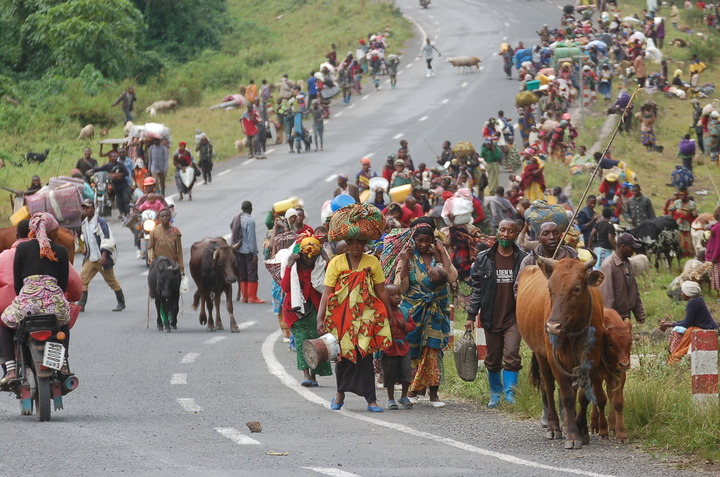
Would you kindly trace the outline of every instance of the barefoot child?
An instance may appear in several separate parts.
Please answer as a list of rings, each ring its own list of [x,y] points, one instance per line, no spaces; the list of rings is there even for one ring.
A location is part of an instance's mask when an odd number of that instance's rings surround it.
[[[409,316],[407,310],[399,308],[402,298],[399,286],[391,284],[386,286],[390,304],[392,308],[389,314],[390,328],[393,341],[392,346],[383,352],[381,363],[384,379],[384,385],[387,390],[389,410],[397,410],[398,406],[394,394],[394,387],[397,382],[401,383],[403,389],[399,403],[407,408],[411,408],[412,404],[406,396],[412,379],[411,360],[409,354],[410,346],[406,339],[407,333],[415,329],[415,324]]]

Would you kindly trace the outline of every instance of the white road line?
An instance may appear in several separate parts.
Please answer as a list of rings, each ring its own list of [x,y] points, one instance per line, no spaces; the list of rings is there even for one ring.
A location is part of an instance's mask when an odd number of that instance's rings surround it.
[[[257,323],[257,321],[248,321],[246,322],[242,322],[238,324],[238,328],[241,330],[243,330],[249,328]]]
[[[398,139],[404,135],[404,133],[399,133],[394,136],[393,135],[393,139]]]
[[[329,183],[330,182],[336,179],[337,175],[335,174],[331,174],[327,179],[326,177],[325,182]]]
[[[354,103],[352,104],[349,106],[348,105],[348,109],[351,109],[355,107],[357,105]]]
[[[370,158],[374,156],[376,154],[373,152],[371,152],[366,154],[362,157],[365,157]]]
[[[440,37],[439,36],[437,33],[434,37],[434,40],[436,40]]]
[[[507,41],[508,37],[507,36],[503,36],[502,39],[502,41]]]
[[[218,176],[222,176],[230,173],[231,171],[232,173],[232,169],[228,169],[226,170],[221,172],[216,175]]]
[[[509,27],[510,25],[510,23],[506,22],[504,23],[505,27]]]
[[[207,345],[214,344],[215,344],[227,338],[225,337],[227,336],[216,336],[205,341],[203,344],[209,344]]]
[[[343,113],[342,111],[337,113],[333,116],[336,117],[340,117]]]
[[[419,121],[423,121],[427,120],[429,116],[424,116],[420,118],[419,117]]]
[[[437,21],[434,22],[436,23],[434,24],[439,25],[439,22]]]
[[[436,18],[432,15],[428,15],[429,18],[433,19]]]
[[[332,477],[359,477],[359,475],[357,474],[332,468],[322,468],[304,467],[304,469],[310,470],[318,473]]]
[[[254,157],[249,159],[241,163],[241,165],[246,165],[251,163],[255,161]]]
[[[218,427],[213,429],[223,436],[231,440],[237,444],[242,445],[258,445],[262,443],[249,437],[243,434],[235,428],[225,427]]]
[[[405,69],[406,67],[406,69],[411,67],[414,65],[411,63],[407,65],[406,65]]]
[[[397,75],[398,74],[399,75],[403,73],[403,71],[398,71]]]
[[[493,52],[492,56],[498,56],[498,52]]]
[[[482,65],[479,66],[479,71],[480,71],[484,70],[484,66]]]
[[[177,398],[176,400],[186,413],[187,412],[197,413],[203,411],[202,407],[197,404],[194,398]]]
[[[149,270],[144,270],[146,271],[141,272],[140,275],[143,276],[148,276],[149,274]]]
[[[266,154],[269,154],[274,152],[276,150],[273,148],[266,150]]]
[[[390,84],[390,79],[388,79],[384,82],[387,84]]]
[[[361,98],[364,100],[365,100],[369,98],[370,96],[371,95],[366,95]]]
[[[578,469],[553,466],[539,463],[464,443],[456,440],[421,431],[405,425],[390,422],[346,410],[332,411],[343,416],[366,422],[374,426],[378,426],[459,449],[465,451],[494,458],[512,464],[531,468],[582,475],[590,477],[614,477],[607,474],[601,474]],[[273,351],[274,344],[280,337],[282,332],[278,330],[268,336],[262,344],[262,354],[270,373],[277,377],[285,386],[296,392],[305,399],[329,409],[330,401],[322,398],[306,388],[299,386],[298,381],[290,375],[276,357]]]
[[[461,85],[461,87],[464,87],[468,86],[469,83],[467,82],[463,82]]]
[[[178,374],[173,374],[171,378],[171,385],[183,385],[187,384],[187,374],[185,373],[176,373]]]
[[[192,352],[187,354],[181,359],[180,363],[183,364],[189,364],[194,362],[200,355],[200,353],[196,353]]]
[[[449,99],[447,98],[443,100],[442,103],[443,104],[447,104],[449,101]]]

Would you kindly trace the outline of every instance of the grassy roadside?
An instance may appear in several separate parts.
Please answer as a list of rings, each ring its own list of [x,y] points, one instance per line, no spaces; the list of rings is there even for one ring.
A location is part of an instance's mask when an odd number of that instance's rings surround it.
[[[109,125],[109,137],[123,137],[123,114],[119,106],[112,108],[111,104],[123,89],[134,83],[138,99],[135,110],[135,123],[162,122],[170,127],[175,144],[182,139],[193,145],[196,127],[207,133],[213,141],[219,161],[235,156],[234,141],[243,135],[238,123],[239,111],[209,111],[209,106],[220,103],[225,94],[236,93],[253,78],[258,86],[263,78],[276,83],[285,72],[291,79],[305,80],[312,69],[317,69],[334,42],[337,46],[338,57],[356,49],[358,39],[390,28],[389,53],[400,53],[412,35],[412,27],[392,2],[370,2],[366,0],[301,0],[290,2],[279,0],[252,1],[248,0],[228,0],[229,17],[235,18],[236,27],[225,38],[220,51],[206,51],[191,62],[170,67],[142,86],[130,80],[119,83],[92,85],[80,79],[47,84],[48,100],[43,103],[24,102],[14,110],[20,119],[20,112],[33,117],[31,121],[18,121],[13,134],[3,138],[0,155],[8,167],[0,169],[0,184],[20,191],[28,187],[31,176],[37,174],[45,181],[56,174],[68,174],[86,146],[92,147],[97,158],[99,129]],[[156,100],[176,99],[180,105],[177,111],[152,118],[143,111]],[[10,163],[21,161],[21,155],[28,151],[41,152],[46,148],[52,149],[45,164],[16,167]],[[0,197],[0,226],[9,225],[10,206],[4,191]],[[45,108],[57,108],[67,119],[59,123],[50,121],[40,113]],[[95,124],[95,140],[76,140],[80,129],[87,123]],[[2,121],[11,122],[12,118],[4,117]],[[87,95],[87,90],[94,90],[94,95]]]
[[[689,357],[677,366],[666,366],[668,340],[664,333],[657,331],[657,323],[664,319],[679,320],[684,317],[684,303],[671,301],[665,294],[666,287],[678,273],[677,265],[671,274],[661,267],[660,275],[653,273],[652,288],[640,287],[648,320],[643,325],[633,324],[633,354],[640,354],[640,364],[629,371],[625,391],[625,426],[630,438],[630,445],[639,443],[644,449],[675,465],[717,472],[720,459],[720,403],[698,410],[692,405]],[[614,158],[625,161],[636,172],[646,195],[651,198],[658,215],[666,198],[672,194],[672,188],[668,186],[671,172],[680,161],[676,156],[679,139],[688,132],[692,122],[692,108],[689,101],[669,98],[662,94],[648,95],[642,91],[638,96],[636,112],[643,101],[650,100],[658,104],[660,115],[655,127],[658,144],[665,146],[664,153],[648,153],[640,143],[638,121],[629,137],[619,134],[611,149]],[[663,52],[670,73],[679,68],[685,72],[683,78],[688,80],[687,67],[692,53],[697,53],[708,67],[702,76],[701,83],[710,82],[720,86],[720,68],[716,65],[720,54],[719,33],[709,33],[710,40],[700,40],[695,36],[677,31],[666,21],[666,37]],[[457,378],[452,353],[447,353],[445,360],[445,375],[444,392],[485,406],[489,396],[486,372],[481,369],[475,382],[467,383]],[[720,185],[720,168],[699,156],[694,160],[696,182],[691,190],[701,212],[711,212],[718,202],[709,175]],[[541,413],[541,400],[538,392],[530,386],[527,376],[528,370],[522,369],[516,406],[501,405],[500,411],[536,421]],[[586,186],[586,177],[570,176],[566,166],[548,163],[545,170],[546,184],[551,185],[571,185],[575,202]],[[606,105],[599,101],[593,111],[586,111],[585,125],[575,143],[590,147],[595,141],[605,118]],[[695,11],[687,12],[681,9],[681,24],[689,25],[693,30],[708,33],[702,24],[702,15]],[[645,6],[644,0],[624,0],[621,17],[641,12]],[[720,318],[720,304],[715,302],[715,295],[706,292],[705,299],[715,318]],[[690,42],[689,48],[680,48],[670,45],[678,37]],[[525,364],[529,363],[529,351],[523,342],[521,353]],[[458,328],[464,323],[465,313],[458,310],[456,321]],[[649,73],[660,71],[660,65],[648,62]],[[617,95],[618,82],[614,81],[613,98]],[[705,104],[714,98],[701,99],[701,104]],[[597,185],[590,188],[592,193],[597,193]],[[668,16],[667,9],[657,15]],[[697,192],[702,190],[711,191],[705,195]]]

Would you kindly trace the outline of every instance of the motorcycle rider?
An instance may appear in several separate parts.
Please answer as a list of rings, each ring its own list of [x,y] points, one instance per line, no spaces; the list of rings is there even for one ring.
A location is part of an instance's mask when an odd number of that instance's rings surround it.
[[[156,194],[156,180],[152,177],[146,177],[143,182],[142,186],[143,190],[143,195],[137,199],[136,203],[132,206],[138,215],[142,205],[147,202],[149,196]],[[141,225],[131,228],[134,238],[134,244],[137,250],[136,255],[136,259],[142,259],[142,255],[140,239],[143,232],[142,229],[142,223],[139,224]],[[170,207],[166,199],[160,195],[157,199],[161,202],[164,208]]]
[[[86,174],[89,176],[98,171],[104,171],[109,173],[116,199],[116,205],[120,214],[119,218],[122,219],[129,214],[129,206],[131,193],[131,189],[128,180],[130,173],[123,163],[118,160],[119,156],[115,151],[109,151],[108,156],[109,162],[101,166],[90,169]]]
[[[27,314],[55,314],[59,324],[65,328],[70,319],[69,304],[65,294],[68,289],[70,267],[67,250],[55,242],[57,238],[58,223],[52,215],[44,212],[37,212],[31,218],[29,224],[29,240],[17,244],[13,261],[13,277],[14,291],[17,295],[2,313],[0,331],[0,345],[5,361],[6,373],[0,384],[6,384],[16,378],[14,339],[17,326]],[[66,362],[61,372],[68,374]]]

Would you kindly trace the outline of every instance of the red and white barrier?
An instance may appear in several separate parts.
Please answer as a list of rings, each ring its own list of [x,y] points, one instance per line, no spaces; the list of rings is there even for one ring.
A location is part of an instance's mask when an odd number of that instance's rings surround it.
[[[478,352],[478,361],[480,365],[484,365],[484,360],[487,354],[486,338],[483,327],[478,326],[476,329],[475,340],[476,338],[476,345]]]
[[[701,405],[709,403],[716,404],[718,401],[718,333],[714,330],[694,330],[691,335],[691,343],[690,347],[693,401],[694,405]]]

